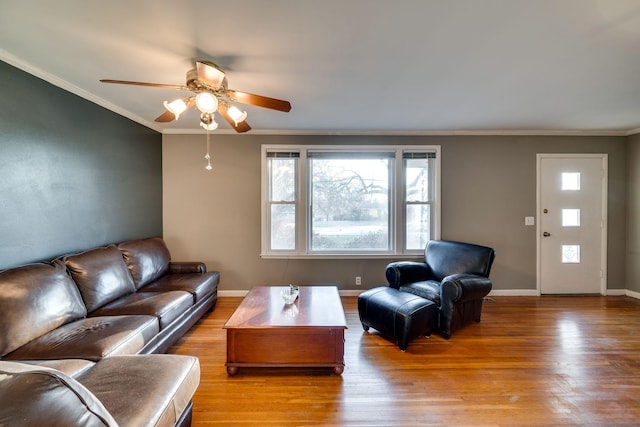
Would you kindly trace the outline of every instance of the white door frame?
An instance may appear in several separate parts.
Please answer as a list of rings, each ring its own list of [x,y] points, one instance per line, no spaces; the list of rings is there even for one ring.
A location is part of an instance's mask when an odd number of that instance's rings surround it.
[[[537,256],[536,269],[536,292],[539,297],[541,293],[541,239],[543,231],[541,228],[541,212],[542,208],[541,203],[541,165],[542,159],[560,158],[563,159],[601,159],[604,176],[603,175],[602,198],[602,219],[603,223],[601,229],[602,235],[601,244],[600,269],[602,273],[600,279],[600,295],[606,295],[607,287],[607,253],[608,207],[607,203],[608,199],[608,154],[604,153],[593,154],[583,153],[538,153],[536,167],[537,178],[536,185],[536,252]]]

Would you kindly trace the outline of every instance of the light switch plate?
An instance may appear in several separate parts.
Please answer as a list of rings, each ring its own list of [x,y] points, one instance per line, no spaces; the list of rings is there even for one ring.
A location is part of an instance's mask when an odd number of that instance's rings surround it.
[[[526,216],[525,219],[525,225],[527,226],[531,226],[535,225],[535,218],[532,216]]]

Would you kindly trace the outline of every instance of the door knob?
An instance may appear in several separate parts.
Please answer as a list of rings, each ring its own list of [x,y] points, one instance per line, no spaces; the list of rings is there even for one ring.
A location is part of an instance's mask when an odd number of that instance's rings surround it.
[[[543,236],[546,237],[548,237],[552,235],[548,232],[543,232]]]

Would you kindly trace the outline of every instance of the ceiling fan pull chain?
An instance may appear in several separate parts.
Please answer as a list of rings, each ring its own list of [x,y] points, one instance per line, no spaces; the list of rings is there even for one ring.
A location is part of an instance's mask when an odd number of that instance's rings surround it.
[[[206,149],[206,153],[204,157],[207,161],[207,166],[206,164],[205,169],[210,172],[213,168],[211,164],[210,147],[210,134],[208,128],[206,131],[206,145],[207,143]]]

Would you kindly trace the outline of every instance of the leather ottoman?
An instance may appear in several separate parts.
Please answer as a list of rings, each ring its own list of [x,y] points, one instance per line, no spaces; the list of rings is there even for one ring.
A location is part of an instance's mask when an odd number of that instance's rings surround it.
[[[383,335],[395,340],[402,351],[406,351],[409,342],[413,337],[430,334],[438,318],[438,308],[435,303],[427,299],[389,287],[378,287],[362,292],[358,297],[358,309],[360,320],[365,331],[372,327]]]

